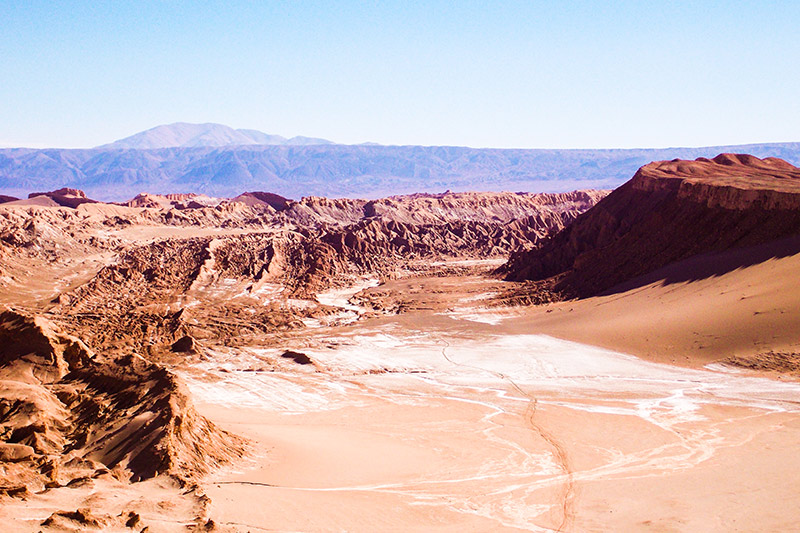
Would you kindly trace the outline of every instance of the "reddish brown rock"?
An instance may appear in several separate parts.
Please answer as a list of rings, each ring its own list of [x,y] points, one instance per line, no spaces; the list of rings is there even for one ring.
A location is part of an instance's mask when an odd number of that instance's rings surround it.
[[[67,483],[79,483],[86,475],[70,476],[70,472],[80,471],[82,462],[126,469],[134,481],[161,474],[168,474],[182,481],[193,479],[242,453],[243,441],[219,429],[197,413],[178,378],[164,367],[132,355],[118,359],[94,358],[83,342],[65,333],[45,319],[6,309],[0,316],[0,465],[25,463],[4,479],[42,487],[62,476]]]
[[[782,160],[774,158],[759,159],[748,155],[722,154],[711,160],[703,158],[693,161],[660,161],[643,166],[631,180],[613,192],[569,226],[533,250],[515,252],[501,271],[508,280],[550,280],[553,289],[568,296],[591,296],[666,265],[698,254],[718,252],[736,247],[757,245],[800,233],[800,170]]]
[[[89,363],[94,356],[85,344],[77,338],[62,332],[48,320],[12,310],[7,309],[0,311],[0,366],[5,366],[21,360],[32,366],[34,374],[45,379],[59,379],[68,373]]]
[[[239,202],[251,206],[268,206],[277,211],[283,211],[289,206],[290,200],[279,195],[267,192],[254,191],[252,192],[246,192],[230,200],[232,202]]]
[[[65,207],[76,208],[80,205],[86,203],[97,203],[97,201],[87,198],[84,192],[78,189],[66,188],[63,188],[48,192],[38,192],[30,193],[28,197],[30,199],[42,196],[45,196],[51,199],[59,205]]]

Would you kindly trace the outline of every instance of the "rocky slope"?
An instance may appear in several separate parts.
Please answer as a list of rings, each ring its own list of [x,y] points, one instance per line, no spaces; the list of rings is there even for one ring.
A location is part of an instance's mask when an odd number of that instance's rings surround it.
[[[13,271],[13,256],[44,259],[57,258],[59,251],[46,246],[58,226],[72,227],[70,239],[61,238],[61,250],[84,254],[110,248],[117,256],[84,283],[55,295],[52,311],[63,326],[88,336],[93,347],[121,354],[133,351],[157,359],[168,357],[172,343],[187,336],[203,344],[237,342],[303,326],[301,320],[327,314],[331,311],[315,302],[315,293],[366,276],[390,279],[402,271],[426,269],[425,263],[439,259],[501,257],[518,248],[530,246],[551,231],[562,228],[606,193],[597,191],[580,191],[571,193],[534,195],[509,193],[417,195],[370,201],[311,197],[295,202],[264,193],[250,193],[209,206],[183,207],[188,198],[150,197],[156,208],[116,208],[102,215],[87,214],[102,205],[75,211],[33,210],[34,229],[20,230],[31,225],[17,209],[8,215],[7,225],[17,228],[0,234],[0,240],[12,245],[15,251],[5,264]],[[195,238],[181,235],[125,245],[122,238],[86,240],[81,234],[106,233],[111,227],[120,236],[142,224],[157,227],[163,224],[189,231],[219,229]]]
[[[196,413],[176,376],[163,367],[146,361],[134,354],[118,359],[95,355],[81,340],[64,332],[48,320],[22,312],[6,309],[0,313],[0,455],[4,469],[0,484],[0,494],[23,494],[73,483],[78,479],[90,480],[105,475],[142,480],[164,473],[186,482],[195,479],[216,464],[222,464],[244,452],[243,441],[216,428]]]
[[[640,168],[631,180],[613,192],[569,226],[534,249],[515,252],[501,270],[507,280],[547,280],[547,286],[568,297],[593,295],[669,264],[695,255],[760,244],[800,233],[800,170],[778,158],[761,159],[748,155],[722,154],[712,159],[658,161]]]
[[[376,200],[336,199],[313,197],[292,201],[271,193],[249,192],[230,199],[217,199],[195,195],[163,195],[141,194],[122,205],[79,202],[70,209],[54,202],[43,205],[9,203],[0,208],[0,257],[36,257],[54,259],[63,248],[112,249],[122,245],[118,238],[135,227],[150,228],[155,235],[161,227],[196,228],[197,232],[247,232],[284,231],[331,243],[347,234],[347,242],[353,243],[360,238],[376,238],[375,244],[382,243],[401,254],[417,249],[417,255],[471,255],[482,256],[506,253],[526,240],[536,241],[551,231],[561,229],[608,193],[604,191],[578,191],[556,194],[500,193],[447,193],[435,195],[399,196]],[[476,232],[491,235],[484,242],[488,247],[469,241]],[[47,199],[67,197],[60,191],[34,196]],[[402,239],[418,232],[428,234],[404,243]],[[80,190],[67,195],[73,199],[86,198]]]
[[[95,203],[97,201],[87,198],[85,193],[81,190],[68,188],[63,188],[54,191],[46,192],[40,192],[30,193],[28,198],[33,199],[39,197],[45,197],[49,198],[57,204],[64,207],[76,208],[80,205],[86,203]]]

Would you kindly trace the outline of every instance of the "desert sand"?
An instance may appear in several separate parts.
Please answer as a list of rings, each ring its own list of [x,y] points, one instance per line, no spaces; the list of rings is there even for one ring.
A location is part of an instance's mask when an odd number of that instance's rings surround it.
[[[769,246],[753,247],[731,253],[700,257],[671,266],[642,279],[632,289],[578,301],[560,303],[544,306],[543,311],[531,313],[521,320],[520,328],[605,347],[651,360],[694,367],[737,356],[750,357],[770,351],[800,353],[800,293],[789,281],[800,272],[800,254],[777,258],[771,251],[798,245],[796,238]],[[770,252],[763,262],[692,280],[687,274],[701,272],[704,266],[717,266],[728,258],[755,257],[763,250]]]
[[[769,379],[720,365],[702,368],[706,356],[688,352],[692,368],[675,367],[546,335],[548,318],[555,312],[570,313],[555,306],[533,310],[486,308],[484,298],[497,282],[477,277],[443,278],[398,282],[398,290],[411,295],[409,284],[423,285],[420,294],[448,294],[448,307],[429,300],[417,304],[427,309],[336,328],[320,328],[317,334],[286,342],[315,360],[315,369],[300,368],[295,372],[252,372],[252,361],[234,354],[225,355],[222,374],[214,362],[188,370],[185,376],[203,414],[229,430],[252,439],[265,454],[208,478],[211,514],[218,523],[244,532],[250,526],[279,531],[601,531],[786,530],[800,521],[792,503],[798,492],[799,463],[791,459],[792,444],[800,435],[800,382]],[[675,289],[652,286],[641,305],[670,305]],[[711,283],[702,290],[688,287],[697,305],[706,302]],[[583,302],[583,319],[605,303],[600,299]],[[737,274],[753,288],[761,273],[757,270]],[[691,345],[693,333],[671,336],[674,344]],[[755,335],[768,333],[755,319],[744,325]],[[268,359],[280,354],[255,350],[252,357]],[[617,297],[637,301],[643,290]],[[729,285],[729,279],[718,279],[716,289]],[[792,299],[783,311],[797,310]],[[371,290],[392,291],[390,284]]]

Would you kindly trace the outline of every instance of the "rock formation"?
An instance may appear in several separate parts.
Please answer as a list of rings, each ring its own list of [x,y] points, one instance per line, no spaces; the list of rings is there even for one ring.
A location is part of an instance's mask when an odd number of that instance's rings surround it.
[[[64,485],[80,478],[90,479],[116,469],[119,476],[141,481],[164,472],[184,482],[197,478],[215,465],[224,463],[243,453],[243,441],[217,428],[197,414],[177,377],[164,367],[147,361],[133,354],[117,359],[95,356],[81,340],[65,333],[47,319],[7,308],[0,315],[0,455],[5,468],[0,487],[0,494],[26,493]]]
[[[593,295],[669,264],[697,254],[718,252],[732,248],[756,245],[800,233],[800,169],[776,158],[760,159],[749,155],[721,154],[712,160],[701,158],[694,161],[677,160],[654,162],[639,169],[632,179],[575,220],[573,224],[550,238],[534,249],[514,252],[501,270],[507,280],[549,280],[550,287],[568,297]]]
[[[66,207],[75,208],[79,205],[86,203],[96,203],[96,200],[89,199],[83,191],[77,189],[67,188],[62,188],[60,189],[48,192],[40,192],[30,193],[28,197],[30,199],[43,196],[50,198],[58,205]]]

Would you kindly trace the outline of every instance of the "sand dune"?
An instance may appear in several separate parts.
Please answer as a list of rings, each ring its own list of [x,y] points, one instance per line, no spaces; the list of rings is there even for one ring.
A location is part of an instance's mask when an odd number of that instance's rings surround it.
[[[526,331],[539,332],[610,348],[653,360],[691,366],[697,366],[734,356],[753,357],[772,351],[800,353],[800,294],[794,281],[800,269],[800,249],[795,238],[771,245],[700,257],[676,264],[629,283],[630,289],[584,300],[552,304],[532,312],[517,325]],[[745,265],[760,255],[772,256],[759,263]],[[710,274],[706,277],[698,277],[704,270]]]

